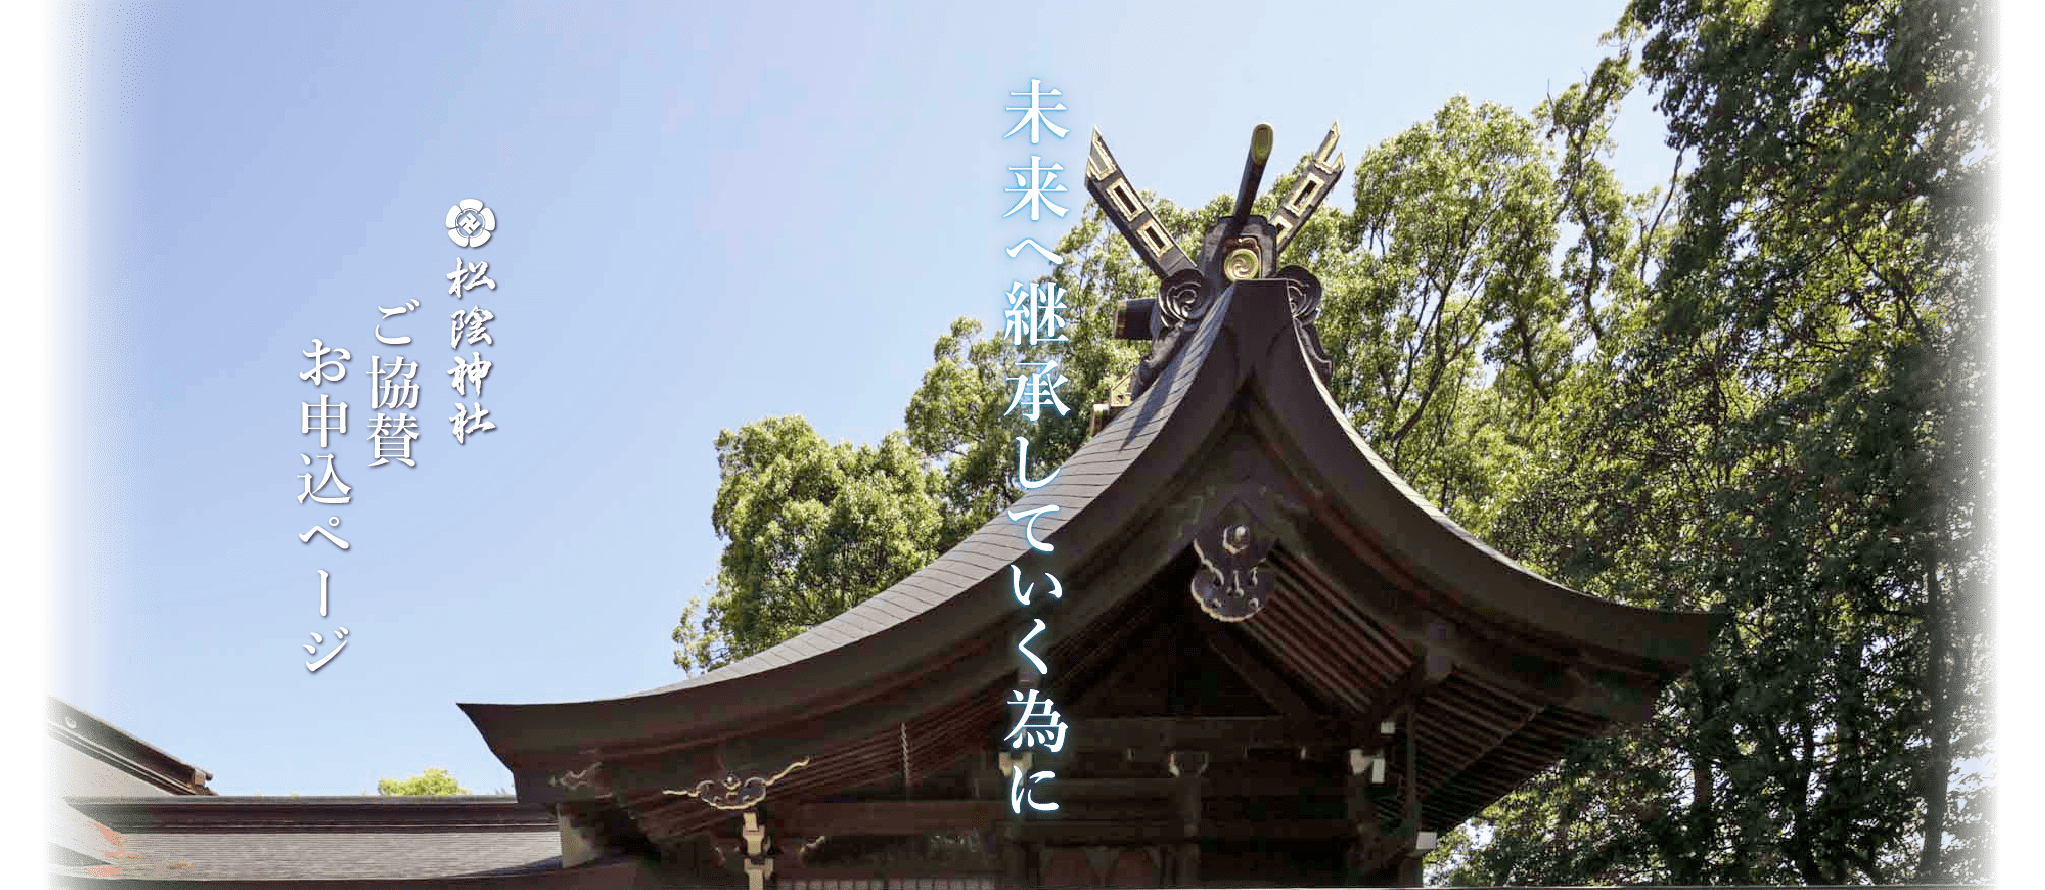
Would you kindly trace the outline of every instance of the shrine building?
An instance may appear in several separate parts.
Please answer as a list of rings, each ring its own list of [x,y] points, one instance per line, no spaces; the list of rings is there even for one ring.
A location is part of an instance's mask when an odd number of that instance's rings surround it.
[[[927,566],[852,609],[762,653],[667,686],[589,702],[460,705],[516,781],[516,801],[468,799],[420,820],[500,832],[558,843],[558,855],[514,867],[346,883],[349,887],[697,887],[862,890],[943,888],[1419,886],[1421,861],[1442,835],[1559,760],[1569,745],[1647,721],[1660,694],[1704,655],[1718,616],[1631,608],[1550,583],[1464,531],[1405,483],[1359,436],[1330,392],[1316,324],[1321,286],[1305,269],[1276,265],[1287,242],[1340,173],[1331,135],[1272,220],[1249,214],[1250,170],[1235,215],[1215,223],[1196,263],[1155,223],[1096,133],[1087,184],[1161,281],[1159,298],[1126,303],[1118,336],[1151,343],[1150,355],[1096,413],[1091,438],[1007,514],[1058,504],[1032,527],[1048,550],[1031,547],[1022,524],[1002,514]],[[1057,751],[1014,742],[1022,691],[1051,700],[1064,727]],[[1028,789],[1055,811],[1017,804],[1018,772],[1056,774]],[[1018,602],[1017,583],[1056,577],[1063,595]],[[364,820],[388,826],[411,818],[394,802]],[[176,808],[227,813],[215,797]],[[73,799],[87,816],[119,807]],[[178,819],[160,815],[146,824],[173,831]],[[263,886],[335,886],[308,878]]]

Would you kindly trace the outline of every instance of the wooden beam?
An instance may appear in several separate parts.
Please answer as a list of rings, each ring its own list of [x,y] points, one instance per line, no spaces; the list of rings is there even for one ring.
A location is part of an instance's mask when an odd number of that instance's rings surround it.
[[[1176,783],[1172,793],[1175,814],[1180,821],[1180,842],[1174,850],[1174,884],[1184,887],[1199,887],[1199,831],[1202,820],[1202,776],[1209,763],[1209,756],[1204,751],[1174,750],[1166,763]]]
[[[1450,785],[1464,772],[1494,754],[1501,745],[1536,719],[1547,709],[1543,706],[1536,706],[1529,709],[1524,717],[1510,724],[1501,731],[1488,735],[1489,741],[1475,749],[1477,753],[1443,768],[1438,782],[1420,790],[1422,798],[1430,798],[1436,792]]]
[[[1409,851],[1399,862],[1396,887],[1407,888],[1417,888],[1424,887],[1424,857],[1419,851]]]
[[[1372,788],[1368,765],[1352,764],[1345,781],[1346,818],[1355,826],[1356,834],[1347,851],[1344,867],[1344,881],[1346,886],[1361,886],[1367,875],[1380,865],[1373,857],[1383,832],[1378,813],[1370,794]]]
[[[1169,654],[1178,648],[1170,645],[1176,628],[1167,624],[1163,628],[1155,627],[1127,630],[1116,657],[1104,656],[1102,662],[1108,666],[1095,677],[1080,677],[1084,683],[1069,704],[1064,703],[1060,710],[1068,715],[1091,712],[1102,701],[1127,685],[1131,676],[1152,666],[1156,661],[1146,655],[1161,651]],[[1145,595],[1162,595],[1161,591],[1146,586]]]
[[[871,881],[877,884],[890,879],[967,880],[997,880],[1000,876],[998,871],[982,868],[968,868],[910,861],[885,865],[849,865],[827,866],[797,865],[778,867],[773,876],[780,881],[805,880]]]
[[[1447,679],[1454,667],[1453,661],[1440,647],[1430,646],[1424,649],[1421,657],[1393,687],[1386,690],[1375,699],[1358,725],[1366,732],[1375,732],[1375,728],[1384,721],[1392,719],[1403,710],[1409,711],[1414,701],[1431,689]],[[1369,750],[1372,746],[1367,744],[1362,746]]]
[[[1196,749],[1209,750],[1256,747],[1290,750],[1304,744],[1351,745],[1367,743],[1375,733],[1375,727],[1332,718],[1298,720],[1282,717],[1229,717],[1161,718],[1106,718],[1070,720],[1069,746],[1082,750],[1151,749]]]
[[[1407,709],[1403,735],[1404,774],[1402,783],[1404,796],[1399,835],[1406,837],[1417,835],[1421,811],[1418,793],[1416,723],[1417,725],[1417,704]]]
[[[1412,850],[1411,836],[1395,834],[1380,834],[1366,841],[1360,839],[1352,856],[1354,864],[1353,869],[1359,876],[1358,883],[1367,886],[1380,885],[1396,881],[1397,877],[1386,874],[1396,869]]]
[[[1325,499],[1299,492],[1315,501],[1315,516],[1325,521],[1299,525],[1307,539],[1288,543],[1305,549],[1304,558],[1288,561],[1288,576],[1322,594],[1350,599],[1345,591],[1383,589],[1388,581],[1407,595],[1378,603],[1372,613],[1409,643],[1418,643],[1454,659],[1456,668],[1483,678],[1528,703],[1557,705],[1608,719],[1625,721],[1652,712],[1657,675],[1591,661],[1573,645],[1560,645],[1550,639],[1512,633],[1497,625],[1462,615],[1456,621],[1431,611],[1427,590],[1411,577],[1371,571],[1370,560],[1356,560],[1357,547],[1370,550],[1376,546],[1331,525],[1347,521],[1318,511],[1329,506]],[[1593,624],[1572,631],[1579,641],[1600,639]],[[1594,671],[1600,678],[1594,683],[1588,675]]]
[[[1117,313],[1114,336],[1117,340],[1140,341],[1149,342],[1152,338],[1152,317],[1156,311],[1156,297],[1125,300]]]
[[[784,834],[806,836],[917,836],[954,830],[983,829],[1000,821],[1006,812],[1004,802],[999,800],[876,801],[800,804],[776,811],[773,822]]]
[[[1027,841],[1025,831],[1028,824],[1011,817],[1002,827],[1000,854],[1002,865],[1002,878],[999,886],[1004,890],[1026,890],[1031,884]]]
[[[1239,642],[1228,629],[1217,623],[1201,622],[1208,645],[1224,664],[1236,672],[1263,699],[1288,718],[1305,721],[1317,718],[1321,712],[1295,691],[1281,675]]]
[[[1344,794],[1344,788],[1323,777],[1262,778],[1222,775],[1204,778],[1203,793],[1207,798],[1261,798],[1338,797]],[[1166,800],[1174,790],[1173,778],[1065,778],[1061,775],[1055,787],[1060,801],[1129,799]]]
[[[575,867],[594,861],[604,855],[612,846],[611,839],[607,836],[601,819],[586,811],[593,808],[572,803],[563,803],[558,806],[562,867]]]
[[[1084,820],[1043,819],[1021,825],[1022,836],[1029,842],[1057,844],[1142,843],[1177,844],[1184,838],[1183,827],[1174,821]],[[1218,821],[1204,820],[1197,825],[1196,840],[1347,840],[1355,836],[1354,825],[1342,818],[1320,819],[1270,819]]]

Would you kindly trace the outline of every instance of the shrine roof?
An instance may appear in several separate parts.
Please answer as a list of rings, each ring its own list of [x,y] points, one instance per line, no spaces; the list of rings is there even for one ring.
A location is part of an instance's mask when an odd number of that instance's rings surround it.
[[[69,797],[68,805],[92,820],[104,838],[97,853],[104,864],[61,866],[51,870],[59,878],[161,881],[173,885],[230,886],[217,882],[262,882],[263,886],[317,886],[324,882],[374,882],[434,881],[429,886],[523,887],[529,884],[487,877],[550,872],[559,868],[559,824],[541,807],[521,804],[511,796],[407,797],[277,797],[159,796],[155,797]]]
[[[50,737],[69,753],[60,764],[64,788],[112,795],[211,795],[216,793],[205,786],[212,774],[173,756],[110,723],[51,695],[46,698],[46,723]]]
[[[1063,464],[1054,480],[1008,507],[1016,513],[1055,503],[1061,510],[1038,521],[1038,536],[1058,548],[1050,554],[1029,551],[1018,524],[1000,515],[935,561],[865,602],[771,649],[698,676],[621,697],[587,702],[519,705],[461,704],[501,760],[520,776],[522,798],[535,771],[575,771],[597,761],[686,750],[717,753],[672,767],[717,775],[745,754],[725,744],[768,735],[810,747],[894,726],[907,712],[876,712],[828,731],[815,728],[819,714],[848,711],[881,695],[925,701],[929,711],[978,692],[1015,660],[988,640],[1015,614],[1006,569],[1021,562],[1068,579],[1099,576],[1103,550],[1156,516],[1161,502],[1210,455],[1223,428],[1255,414],[1270,451],[1289,454],[1294,494],[1311,502],[1317,532],[1347,534],[1343,560],[1380,566],[1423,599],[1418,606],[1517,640],[1578,653],[1658,688],[1700,656],[1716,622],[1712,616],[1628,607],[1564,588],[1521,566],[1453,522],[1396,474],[1364,441],[1307,363],[1279,281],[1244,281],[1221,293],[1151,385]],[[1124,579],[1118,589],[1085,588],[1093,598],[1124,598],[1143,585]]]
[[[614,699],[546,705],[460,704],[503,759],[514,750],[499,745],[526,728],[538,728],[537,719],[579,720],[581,714],[612,704],[648,703],[702,690],[737,687],[745,680],[789,668],[822,663],[821,657],[882,636],[914,638],[922,632],[921,619],[963,593],[985,584],[1029,551],[1014,522],[998,516],[924,567],[845,612],[767,650],[704,673]],[[1059,530],[1081,515],[1129,469],[1167,424],[1222,326],[1210,324],[1185,345],[1154,387],[1083,444],[1061,467],[1052,481],[1015,502],[1007,509],[1021,511],[1056,502],[1061,511],[1041,518],[1037,525],[1040,539],[1055,540]],[[824,688],[840,690],[851,677],[836,671],[824,672],[840,682],[828,682]],[[799,678],[786,679],[795,688],[819,688]],[[741,694],[734,698],[759,702],[756,696]],[[557,713],[543,719],[535,708]],[[916,650],[929,649],[927,634]],[[706,703],[705,711],[720,706]]]

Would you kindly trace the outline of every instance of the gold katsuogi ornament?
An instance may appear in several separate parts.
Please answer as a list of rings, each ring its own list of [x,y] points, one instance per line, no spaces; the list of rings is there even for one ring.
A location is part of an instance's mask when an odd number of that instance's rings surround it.
[[[1308,362],[1325,385],[1331,365],[1320,343],[1316,327],[1321,293],[1319,280],[1301,265],[1278,266],[1277,261],[1334,186],[1342,173],[1343,157],[1335,152],[1340,134],[1338,122],[1302,162],[1300,175],[1270,219],[1251,212],[1272,147],[1274,133],[1268,123],[1255,126],[1233,212],[1215,223],[1204,236],[1198,261],[1188,257],[1176,239],[1145,203],[1115,159],[1098,130],[1093,131],[1085,183],[1090,193],[1161,283],[1158,297],[1125,301],[1116,334],[1122,340],[1150,340],[1152,352],[1112,388],[1108,402],[1095,406],[1094,426],[1097,432],[1114,413],[1143,394],[1201,321],[1218,295],[1239,282],[1276,278],[1284,282],[1297,336]],[[1262,610],[1275,577],[1264,561],[1274,542],[1242,524],[1225,524],[1198,536],[1194,543],[1202,566],[1191,583],[1191,594],[1205,614],[1226,622],[1242,621]]]

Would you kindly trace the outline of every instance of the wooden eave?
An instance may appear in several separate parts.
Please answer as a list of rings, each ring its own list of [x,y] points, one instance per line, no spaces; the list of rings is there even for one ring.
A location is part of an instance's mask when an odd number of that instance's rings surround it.
[[[67,890],[103,890],[117,882],[126,890],[664,890],[683,883],[636,859],[620,858],[571,869],[542,867],[450,876],[366,878],[358,876],[333,878],[273,877],[183,879],[167,875],[103,877],[68,874],[48,874],[45,886]]]
[[[163,790],[167,794],[188,796],[217,794],[205,785],[211,773],[180,760],[97,717],[55,697],[47,697],[47,726],[52,738],[112,767]]]
[[[124,881],[124,886],[323,888],[348,887],[525,890],[544,887],[675,886],[676,882],[632,884],[635,867],[565,870],[561,867],[559,821],[544,808],[503,796],[224,797],[220,796],[73,797],[63,799],[100,839],[90,849],[101,861],[97,864],[56,865],[51,876],[60,886],[103,886],[106,880]]]
[[[1155,384],[1062,466],[1055,481],[1009,508],[1062,507],[1036,526],[1053,553],[1027,551],[1019,525],[1000,516],[928,566],[851,610],[772,649],[704,675],[621,698],[563,704],[460,705],[517,779],[520,800],[536,802],[612,797],[635,810],[662,810],[660,793],[724,775],[769,775],[803,755],[813,760],[774,786],[776,799],[801,799],[900,767],[900,749],[914,739],[927,763],[987,742],[979,736],[1003,711],[991,691],[1015,676],[1018,609],[1009,591],[1009,565],[1063,578],[1068,596],[1058,606],[1060,636],[1038,638],[1058,653],[1111,638],[1101,619],[1148,590],[1154,577],[1186,552],[1196,527],[1171,522],[1166,510],[1197,481],[1277,481],[1298,511],[1273,558],[1281,583],[1265,613],[1239,626],[1293,675],[1356,686],[1351,717],[1383,703],[1400,677],[1427,673],[1447,711],[1417,728],[1445,753],[1419,770],[1431,785],[1430,814],[1442,820],[1496,798],[1558,743],[1643,717],[1656,692],[1700,657],[1717,622],[1714,616],[1632,608],[1577,593],[1533,574],[1456,526],[1403,482],[1359,437],[1304,359],[1281,282],[1245,281],[1222,294]],[[1267,461],[1246,476],[1217,465],[1223,452]],[[1229,452],[1231,437],[1261,446]],[[1434,661],[1455,664],[1445,683]],[[1252,497],[1251,510],[1277,509]]]
[[[223,832],[238,833],[394,831],[460,832],[464,831],[555,830],[558,822],[540,806],[525,804],[510,796],[396,796],[258,797],[189,796],[137,798],[107,797],[71,797],[66,800],[74,809],[118,832]]]

